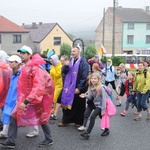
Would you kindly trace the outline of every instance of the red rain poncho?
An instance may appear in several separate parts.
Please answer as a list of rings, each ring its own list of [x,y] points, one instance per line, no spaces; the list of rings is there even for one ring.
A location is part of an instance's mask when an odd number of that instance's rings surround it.
[[[0,62],[0,108],[3,108],[5,103],[6,98],[9,87],[11,70],[9,66],[6,62]]]
[[[22,69],[20,77],[18,83],[18,92],[19,96],[17,102],[17,104],[12,114],[15,118],[16,116],[18,126],[31,126],[36,125],[47,124],[49,120],[54,94],[54,86],[53,81],[50,75],[41,67],[40,68],[40,64],[44,64],[45,62],[38,54],[34,54],[29,62],[29,63],[23,66]],[[19,107],[22,102],[26,99],[30,101],[26,110],[20,110]]]

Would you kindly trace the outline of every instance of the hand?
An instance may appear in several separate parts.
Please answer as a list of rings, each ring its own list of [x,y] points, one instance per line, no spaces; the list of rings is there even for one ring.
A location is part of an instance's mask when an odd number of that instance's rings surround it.
[[[26,110],[27,109],[27,105],[26,105],[23,103],[21,103],[19,107],[21,110]]]
[[[65,65],[69,66],[70,65],[70,61],[65,61]]]
[[[105,114],[106,113],[101,113],[102,118]]]
[[[75,90],[75,94],[80,94],[80,91],[77,87]]]
[[[85,98],[85,93],[84,95],[83,93],[79,95],[79,97],[84,98]]]
[[[132,92],[132,95],[135,95],[135,92]]]

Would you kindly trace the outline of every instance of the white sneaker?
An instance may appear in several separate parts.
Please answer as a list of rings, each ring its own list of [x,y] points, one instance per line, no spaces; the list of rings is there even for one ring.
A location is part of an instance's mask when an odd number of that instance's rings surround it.
[[[85,131],[86,129],[86,127],[82,126],[81,126],[77,129],[80,131]]]
[[[34,132],[28,132],[30,133],[26,134],[26,137],[31,138],[37,136],[38,136],[38,132],[32,131]]]
[[[1,132],[0,133],[0,139],[6,139],[7,137],[7,135],[6,135]]]

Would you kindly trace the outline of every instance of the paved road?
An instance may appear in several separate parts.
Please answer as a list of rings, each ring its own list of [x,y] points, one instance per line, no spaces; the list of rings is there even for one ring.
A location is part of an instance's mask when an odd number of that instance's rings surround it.
[[[54,144],[50,146],[42,148],[38,148],[38,143],[44,139],[44,136],[42,131],[40,127],[40,135],[37,137],[30,139],[25,137],[26,132],[27,134],[28,129],[26,128],[19,128],[17,141],[16,142],[16,150],[70,150],[150,150],[150,121],[145,120],[146,116],[146,112],[143,113],[143,120],[138,122],[137,122],[133,120],[135,116],[133,112],[137,110],[129,108],[129,114],[125,117],[121,117],[120,114],[124,107],[125,99],[124,99],[122,107],[117,108],[117,114],[111,118],[111,122],[110,135],[106,137],[103,137],[100,135],[102,131],[99,127],[100,121],[97,117],[96,122],[92,132],[89,140],[84,140],[80,135],[81,132],[77,131],[77,129],[73,124],[67,127],[63,127],[63,128],[57,126],[57,121],[50,121],[50,122],[52,133]],[[61,117],[61,111],[58,117],[59,120]],[[114,100],[115,105],[116,104],[118,100]]]

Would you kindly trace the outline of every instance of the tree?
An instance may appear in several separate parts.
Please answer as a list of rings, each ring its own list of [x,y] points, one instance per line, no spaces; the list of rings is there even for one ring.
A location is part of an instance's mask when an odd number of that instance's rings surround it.
[[[123,57],[121,56],[112,56],[111,58],[114,66],[118,66],[122,63],[125,63],[125,61]]]
[[[69,44],[63,43],[60,48],[60,53],[59,57],[62,57],[60,56],[64,55],[68,56],[69,59],[71,55],[71,46]]]
[[[85,53],[84,54],[87,59],[89,59],[93,57],[95,54],[96,56],[96,50],[95,46],[90,44],[90,45],[87,46],[85,50]]]

